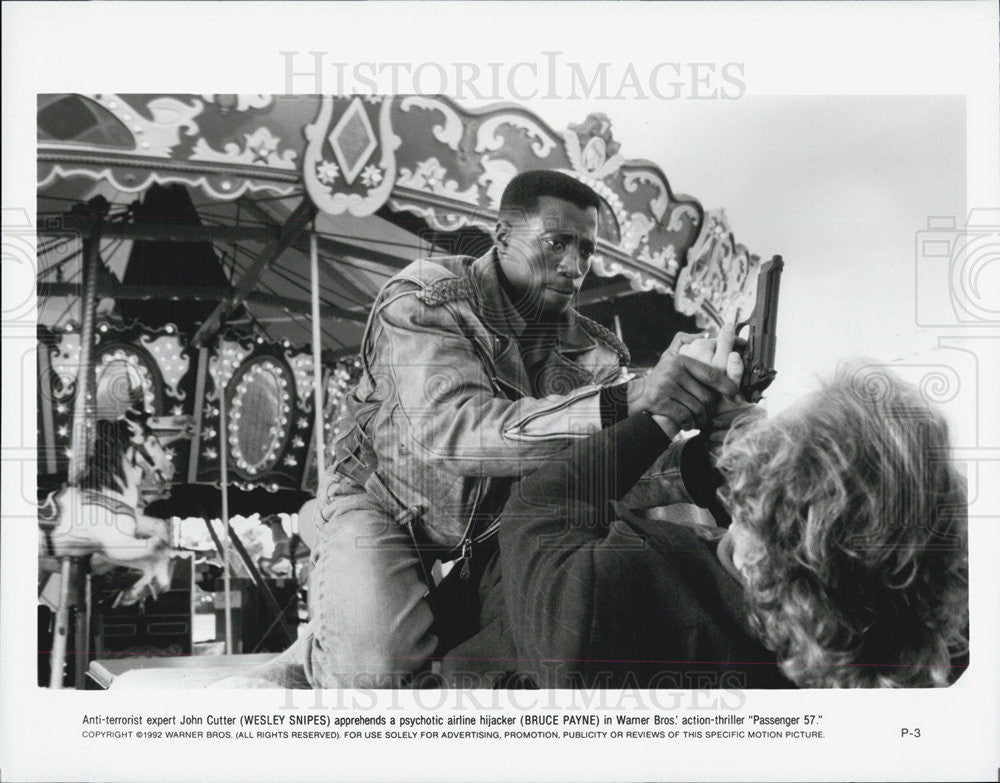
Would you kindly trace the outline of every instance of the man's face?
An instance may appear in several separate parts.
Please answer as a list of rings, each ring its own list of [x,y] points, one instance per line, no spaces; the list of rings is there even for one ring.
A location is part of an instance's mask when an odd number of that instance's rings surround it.
[[[597,208],[583,207],[552,196],[541,196],[534,214],[501,220],[497,227],[497,251],[502,270],[519,297],[514,303],[522,313],[530,317],[557,316],[566,311],[588,272],[596,244],[598,217]]]

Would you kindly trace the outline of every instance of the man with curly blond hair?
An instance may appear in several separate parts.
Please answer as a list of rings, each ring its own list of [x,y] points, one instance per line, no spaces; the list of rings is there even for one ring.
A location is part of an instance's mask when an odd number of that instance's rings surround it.
[[[927,403],[916,388],[883,371],[872,373],[862,368],[842,369],[834,379],[781,415],[736,434],[725,443],[718,465],[728,481],[722,495],[734,519],[729,532],[733,562],[745,586],[748,614],[755,632],[774,653],[784,674],[801,687],[947,686],[961,671],[952,660],[965,653],[968,610],[965,484],[949,457],[949,432],[943,416]]]
[[[964,481],[949,458],[948,424],[913,386],[880,369],[877,374],[861,366],[843,368],[822,388],[773,418],[749,417],[730,429],[713,461],[721,472],[719,496],[732,516],[728,531],[616,513],[611,507],[670,442],[654,418],[640,413],[574,446],[515,487],[503,516],[495,587],[484,607],[484,631],[453,652],[444,667],[456,682],[476,667],[479,674],[513,668],[501,660],[517,660],[516,671],[506,671],[492,682],[527,683],[543,687],[800,687],[946,686],[958,677],[967,661],[968,579]],[[731,377],[739,377],[738,355],[729,354]]]

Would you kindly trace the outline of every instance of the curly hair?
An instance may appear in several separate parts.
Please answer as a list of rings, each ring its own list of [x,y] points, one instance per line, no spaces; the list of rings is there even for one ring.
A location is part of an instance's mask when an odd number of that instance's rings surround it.
[[[757,421],[730,431],[717,463],[728,483],[720,492],[733,517],[732,535],[739,544],[751,622],[765,644],[774,652],[785,675],[801,687],[913,687],[951,684],[954,657],[967,653],[968,606],[967,517],[964,481],[948,457],[949,435],[946,420],[923,399],[917,389],[884,370],[858,365],[843,368],[816,393],[773,419]]]

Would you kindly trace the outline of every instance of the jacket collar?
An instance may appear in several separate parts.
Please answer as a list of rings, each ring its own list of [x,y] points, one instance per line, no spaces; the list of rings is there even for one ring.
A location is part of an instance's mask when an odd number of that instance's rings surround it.
[[[489,252],[472,262],[469,270],[470,278],[477,293],[482,319],[491,330],[499,334],[520,339],[527,329],[528,325],[504,292],[497,273],[498,260],[493,247]],[[570,307],[560,318],[556,326],[556,351],[569,355],[580,353],[593,349],[597,344],[596,340],[580,326],[577,312]]]

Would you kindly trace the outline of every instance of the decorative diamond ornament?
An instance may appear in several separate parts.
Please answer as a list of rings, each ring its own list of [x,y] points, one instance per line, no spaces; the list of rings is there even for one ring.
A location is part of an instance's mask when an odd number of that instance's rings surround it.
[[[339,163],[346,183],[352,184],[378,145],[370,122],[359,98],[355,98],[327,137]]]

